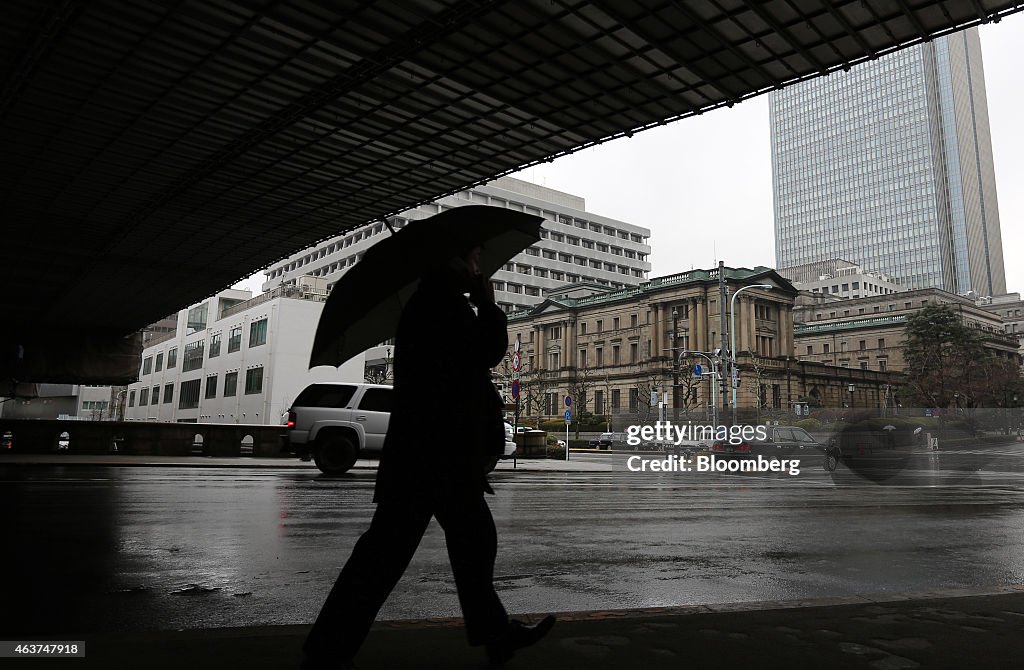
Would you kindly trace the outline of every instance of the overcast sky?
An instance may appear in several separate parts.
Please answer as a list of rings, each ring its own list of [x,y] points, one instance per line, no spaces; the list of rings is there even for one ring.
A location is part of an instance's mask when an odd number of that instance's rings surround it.
[[[620,139],[520,172],[514,176],[586,198],[587,211],[651,228],[652,278],[696,268],[712,268],[718,259],[733,267],[775,266],[768,108],[768,96],[759,96],[743,103]],[[1024,114],[1024,57],[1024,15],[1017,13],[997,24],[980,27],[1008,288],[1010,292],[1024,292],[1024,188],[1024,129],[1020,120]]]
[[[759,96],[740,104],[636,134],[517,173],[516,177],[584,197],[590,212],[646,227],[652,231],[652,278],[696,268],[711,268],[720,260],[733,267],[775,266],[768,111],[767,96]],[[1024,129],[1020,120],[1024,106],[1024,82],[1022,50],[1024,43],[1024,15],[1017,13],[996,24],[981,26],[981,33],[1008,291],[1024,292],[1024,188]],[[259,292],[264,277],[261,272],[236,286]]]

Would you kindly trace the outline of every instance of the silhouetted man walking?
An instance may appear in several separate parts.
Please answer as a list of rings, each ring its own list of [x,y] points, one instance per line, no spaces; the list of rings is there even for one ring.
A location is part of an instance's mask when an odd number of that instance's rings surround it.
[[[555,624],[550,615],[534,627],[510,620],[493,586],[493,571],[497,548],[496,528],[483,494],[493,492],[486,479],[486,465],[504,448],[502,402],[490,380],[490,369],[502,360],[508,345],[505,314],[495,305],[489,279],[480,275],[478,247],[425,278],[404,309],[395,339],[394,404],[379,466],[374,500],[378,505],[369,529],[361,536],[330,593],[304,645],[304,668],[349,667],[385,600],[406,569],[432,517],[437,519],[444,532],[469,644],[484,646],[491,662],[500,663],[511,657],[516,649],[535,643]],[[431,428],[442,422],[458,432],[467,431],[471,437],[435,434]]]

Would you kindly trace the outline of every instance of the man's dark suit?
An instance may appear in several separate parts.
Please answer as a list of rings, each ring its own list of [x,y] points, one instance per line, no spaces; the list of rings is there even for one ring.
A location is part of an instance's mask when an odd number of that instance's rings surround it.
[[[503,358],[508,344],[505,315],[491,302],[481,299],[476,313],[459,289],[438,276],[424,281],[404,309],[395,340],[394,403],[378,471],[374,500],[378,503],[370,528],[361,536],[321,610],[304,648],[308,658],[351,658],[363,642],[381,606],[406,569],[432,516],[443,528],[470,644],[480,644],[505,629],[509,619],[493,587],[493,570],[497,547],[495,524],[482,494],[493,493],[486,479],[485,464],[504,446],[503,427],[489,371]]]

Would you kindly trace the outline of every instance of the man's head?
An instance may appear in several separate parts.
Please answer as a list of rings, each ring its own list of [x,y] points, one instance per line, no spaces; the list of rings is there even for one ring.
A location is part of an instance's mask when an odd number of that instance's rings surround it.
[[[452,257],[439,273],[445,280],[464,292],[469,292],[475,283],[479,282],[481,273],[480,262],[481,247],[476,246],[459,255]]]

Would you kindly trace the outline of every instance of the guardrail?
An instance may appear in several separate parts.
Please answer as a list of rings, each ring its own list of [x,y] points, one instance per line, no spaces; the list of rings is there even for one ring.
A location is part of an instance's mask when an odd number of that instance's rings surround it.
[[[238,456],[274,457],[282,455],[280,450],[281,436],[286,430],[282,425],[266,425],[88,421],[35,420],[0,419],[0,453],[55,453],[184,456],[196,455],[225,457]]]

